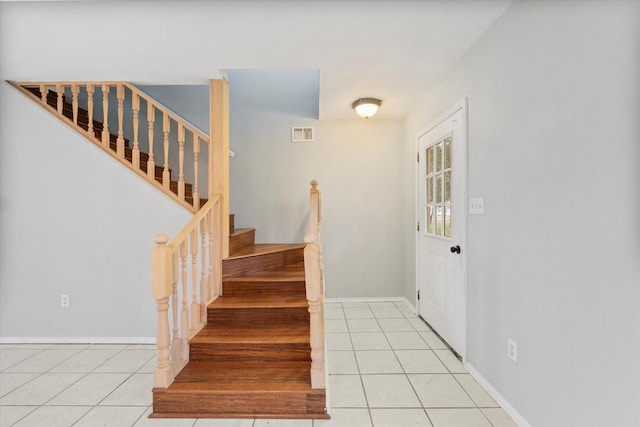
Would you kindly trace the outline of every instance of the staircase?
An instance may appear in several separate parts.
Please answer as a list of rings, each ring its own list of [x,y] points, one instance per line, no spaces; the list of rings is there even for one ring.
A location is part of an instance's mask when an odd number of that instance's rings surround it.
[[[194,214],[188,224],[170,241],[166,234],[156,234],[152,257],[152,293],[157,309],[157,366],[154,372],[153,407],[151,418],[287,418],[328,419],[325,387],[322,254],[320,242],[320,195],[315,181],[311,182],[309,228],[304,244],[255,244],[255,229],[235,229],[233,215],[228,215],[228,88],[225,81],[211,81],[211,137],[207,136],[127,82],[33,82],[13,85],[77,132]],[[201,144],[207,146],[208,199],[200,199],[198,182]],[[104,121],[95,120],[94,89],[102,95],[101,113]],[[140,149],[139,128],[148,129],[148,154]],[[178,180],[173,180],[170,164],[176,165]],[[118,102],[108,104],[113,88]],[[157,116],[163,130],[154,133]],[[110,117],[118,116],[117,124],[106,123]],[[162,161],[164,166],[156,165],[154,158]],[[139,116],[145,110],[146,120]]]
[[[189,361],[167,389],[153,389],[153,418],[172,417],[207,418],[327,418],[325,389],[311,389],[310,373],[309,312],[306,298],[303,244],[255,244],[255,229],[234,229],[232,219],[230,225],[230,256],[222,262],[223,294],[207,307],[208,324],[190,340]]]

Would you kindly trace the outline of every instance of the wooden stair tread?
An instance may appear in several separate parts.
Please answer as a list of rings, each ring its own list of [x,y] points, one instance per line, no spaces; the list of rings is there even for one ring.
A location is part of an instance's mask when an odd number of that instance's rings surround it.
[[[307,307],[308,303],[306,299],[294,296],[281,295],[274,295],[272,296],[223,296],[218,298],[209,305],[207,309],[248,309],[271,308],[294,308]]]
[[[229,256],[226,260],[230,260],[250,257],[281,252],[292,250],[300,249],[304,249],[305,244],[256,244],[246,247],[234,254]]]
[[[234,232],[230,232],[229,236],[232,237],[238,236],[244,234],[250,233],[255,231],[255,228],[234,228]]]
[[[309,328],[305,325],[293,325],[289,327],[241,328],[227,329],[229,328],[217,328],[213,325],[209,324],[190,340],[190,344],[236,343],[256,344],[275,343],[309,343]]]
[[[266,391],[288,392],[311,391],[309,367],[309,362],[287,362],[189,362],[166,391],[195,392],[205,391],[214,394],[220,394],[232,391],[240,391],[247,394],[260,393]]]
[[[246,273],[240,276],[231,277],[223,279],[226,282],[295,282],[304,281],[305,279],[304,263],[299,262],[293,264],[259,271]]]

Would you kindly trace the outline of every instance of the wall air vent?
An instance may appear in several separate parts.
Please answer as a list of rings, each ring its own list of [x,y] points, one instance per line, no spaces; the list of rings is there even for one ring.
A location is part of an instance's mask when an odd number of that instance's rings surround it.
[[[291,142],[314,142],[314,127],[291,127]]]

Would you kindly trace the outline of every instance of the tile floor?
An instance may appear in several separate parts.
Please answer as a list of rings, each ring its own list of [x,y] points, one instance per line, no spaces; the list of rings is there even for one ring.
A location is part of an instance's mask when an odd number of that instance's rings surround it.
[[[152,401],[152,373],[155,366],[154,345],[0,344],[0,426],[76,426],[267,427],[361,427],[412,426],[441,427],[517,427],[511,419],[467,372],[461,364],[431,330],[403,302],[378,302],[374,303],[327,303],[326,308],[326,323],[331,409],[332,420],[282,420],[148,419]]]

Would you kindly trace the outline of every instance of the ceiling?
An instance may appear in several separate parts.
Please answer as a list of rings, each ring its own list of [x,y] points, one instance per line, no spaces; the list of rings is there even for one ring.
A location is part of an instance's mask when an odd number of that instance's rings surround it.
[[[359,97],[377,97],[384,101],[376,119],[402,118],[433,84],[439,80],[505,10],[512,0],[452,0],[446,1],[406,0],[298,0],[265,0],[164,1],[0,2],[0,75],[3,79],[24,80],[126,80],[147,84],[203,84],[225,70],[266,68],[319,69],[319,116],[324,119],[354,118],[350,104]]]

